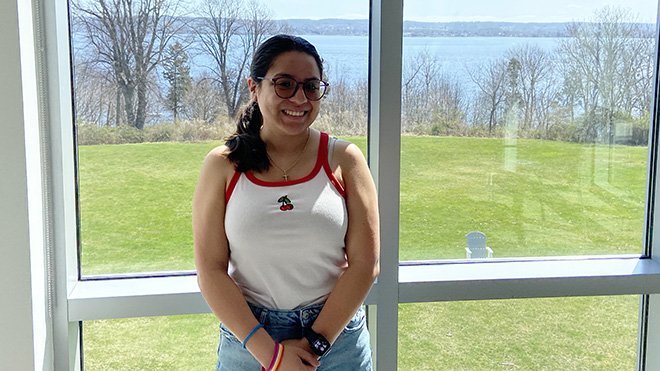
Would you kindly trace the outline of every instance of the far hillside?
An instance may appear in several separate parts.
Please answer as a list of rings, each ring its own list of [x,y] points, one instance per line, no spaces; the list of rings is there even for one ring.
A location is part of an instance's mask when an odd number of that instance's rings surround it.
[[[428,22],[404,21],[403,32],[405,37],[446,37],[450,36],[469,37],[479,36],[484,37],[494,36],[501,37],[569,37],[568,26],[572,23],[562,22],[545,23],[533,22],[526,23],[520,22]],[[308,19],[285,19],[276,21],[291,28],[291,33],[305,35],[342,35],[367,36],[369,29],[369,20],[329,19],[312,20]],[[643,23],[627,23],[647,29],[652,32],[655,28],[655,24]]]

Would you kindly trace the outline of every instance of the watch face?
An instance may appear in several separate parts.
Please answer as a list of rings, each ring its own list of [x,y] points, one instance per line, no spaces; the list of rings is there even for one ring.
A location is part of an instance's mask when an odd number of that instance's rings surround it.
[[[310,329],[307,329],[305,335],[312,349],[317,356],[322,356],[328,351],[330,347],[330,343],[321,335],[317,333]]]
[[[313,348],[317,349],[319,352],[324,353],[326,352],[329,346],[330,345],[326,343],[319,339],[316,339],[313,344]]]

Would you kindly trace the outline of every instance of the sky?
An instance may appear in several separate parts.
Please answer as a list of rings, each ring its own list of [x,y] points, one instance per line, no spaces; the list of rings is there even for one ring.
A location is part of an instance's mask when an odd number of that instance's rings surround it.
[[[546,22],[588,21],[593,18],[594,11],[607,6],[627,8],[638,17],[638,21],[656,23],[658,4],[657,0],[553,0],[549,1],[539,0],[466,0],[462,1],[450,0],[404,0],[404,16],[405,20],[437,22],[466,21]],[[364,19],[368,18],[369,0],[337,0],[325,1],[293,0],[264,0],[276,19],[305,18],[313,19],[332,18]]]

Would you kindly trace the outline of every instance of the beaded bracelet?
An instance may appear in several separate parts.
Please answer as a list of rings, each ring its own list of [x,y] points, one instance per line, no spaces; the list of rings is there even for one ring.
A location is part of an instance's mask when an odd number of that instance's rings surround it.
[[[243,341],[242,344],[243,348],[246,349],[246,345],[251,337],[261,328],[263,328],[263,325],[260,323],[254,326],[254,327],[249,333]]]

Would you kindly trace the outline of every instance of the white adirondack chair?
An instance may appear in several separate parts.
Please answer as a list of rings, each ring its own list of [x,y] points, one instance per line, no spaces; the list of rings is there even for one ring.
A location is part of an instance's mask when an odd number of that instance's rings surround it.
[[[486,237],[484,233],[477,231],[472,231],[466,235],[467,242],[466,253],[466,259],[474,259],[493,258],[493,252],[491,248],[486,245]]]

